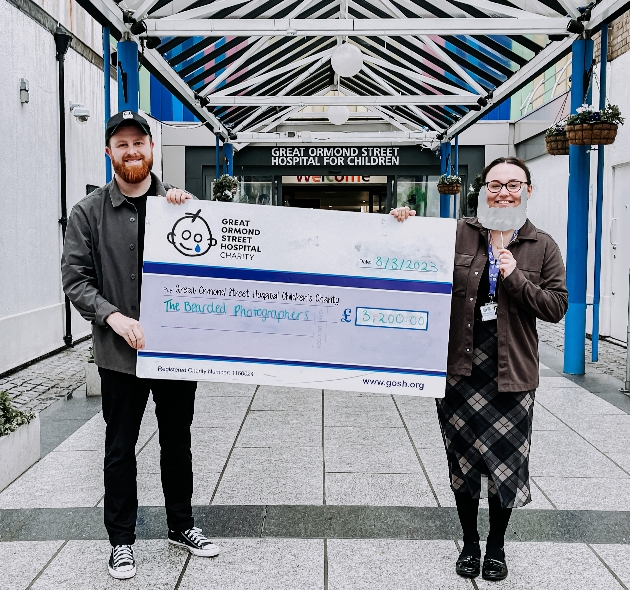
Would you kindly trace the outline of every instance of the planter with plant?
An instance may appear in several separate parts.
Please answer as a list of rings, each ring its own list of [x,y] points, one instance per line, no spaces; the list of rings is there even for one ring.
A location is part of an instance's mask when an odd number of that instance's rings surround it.
[[[213,182],[213,196],[214,200],[225,202],[233,202],[237,192],[238,186],[238,178],[225,174]]]
[[[564,122],[557,123],[548,128],[545,135],[546,151],[551,155],[569,155],[569,143]]]
[[[437,184],[438,192],[441,194],[459,194],[461,190],[462,186],[462,180],[460,176],[456,175],[446,175],[444,174],[439,177]]]
[[[29,412],[26,412],[13,408],[8,393],[0,390],[0,490],[2,490],[23,473],[40,458],[40,426],[39,417]]]
[[[480,191],[483,186],[482,177],[481,173],[478,173],[473,180],[468,190],[467,201],[468,207],[470,211],[473,215],[476,215],[478,204],[478,199]]]
[[[594,107],[589,105],[584,104],[578,108],[576,114],[571,115],[567,118],[566,125],[566,133],[569,143],[573,145],[608,145],[613,143],[616,137],[619,125],[623,124],[625,120],[621,115],[620,111],[618,106],[609,104],[601,111],[596,111]]]
[[[89,355],[86,364],[86,396],[90,397],[93,396],[101,396],[101,385],[100,376],[98,372],[98,368],[95,362],[93,354],[93,346],[90,346],[89,351]]]

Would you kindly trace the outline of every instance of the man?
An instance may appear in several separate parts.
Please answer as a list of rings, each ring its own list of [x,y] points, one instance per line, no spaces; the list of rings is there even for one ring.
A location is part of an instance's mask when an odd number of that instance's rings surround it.
[[[132,578],[136,571],[133,549],[138,502],[137,497],[135,446],[150,390],[154,397],[159,430],[161,477],[166,509],[169,542],[187,549],[195,555],[211,557],[219,553],[218,547],[204,537],[200,529],[194,527],[191,504],[193,482],[190,427],[193,417],[196,382],[136,378],[136,351],[145,347],[144,333],[139,320],[146,205],[148,195],[165,197],[170,204],[180,204],[191,198],[190,194],[162,183],[151,171],[154,146],[147,121],[135,112],[125,111],[112,116],[106,126],[106,151],[111,159],[115,173],[114,180],[84,198],[73,208],[68,223],[62,263],[63,289],[83,317],[93,323],[94,358],[101,377],[103,415],[106,423],[104,471],[104,520],[112,548],[109,560],[109,572],[116,579]]]

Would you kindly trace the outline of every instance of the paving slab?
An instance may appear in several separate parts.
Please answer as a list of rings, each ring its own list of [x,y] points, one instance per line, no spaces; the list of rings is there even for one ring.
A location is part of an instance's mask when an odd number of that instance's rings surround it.
[[[592,510],[625,511],[630,510],[630,495],[628,491],[630,482],[626,479],[595,478],[585,477],[572,478],[566,477],[533,477],[538,486],[559,510]]]
[[[63,541],[17,541],[13,542],[0,543],[0,586],[0,590],[19,590],[26,589],[31,582],[62,545]]]
[[[602,453],[596,449],[579,435],[567,429],[563,431],[533,431],[532,438],[530,460],[530,475],[535,476],[560,477],[594,477],[627,479],[629,475]]]
[[[107,563],[111,547],[108,541],[69,541],[53,561],[33,585],[32,589],[43,590],[83,590],[90,588],[102,590],[119,589],[123,584],[126,589],[158,590],[174,588],[186,560],[187,552],[170,545],[164,540],[138,540],[134,547],[137,566],[137,573],[135,577],[126,581],[115,580],[108,574]]]
[[[301,411],[306,410],[321,413],[322,397],[322,389],[312,389],[281,387],[261,386],[257,392],[256,396],[252,405],[252,410],[256,411],[269,410],[294,410]]]
[[[318,539],[221,539],[220,544],[222,551],[220,555],[212,559],[192,558],[189,563],[180,585],[180,590],[196,590],[201,587],[210,590],[300,590],[304,589],[315,590],[324,588],[324,558],[323,541]]]
[[[409,438],[402,424],[398,427],[393,427],[341,426],[326,426],[324,430],[324,443],[325,447],[352,445],[367,445],[380,446],[392,448],[409,446]]]
[[[624,452],[630,449],[630,415],[624,414],[614,414],[612,415],[579,415],[567,416],[564,421],[577,432],[599,450],[603,452]]]
[[[567,543],[506,543],[506,558],[510,572],[506,580],[499,582],[489,582],[478,578],[476,582],[479,589],[540,590],[574,590],[578,587],[593,590],[619,590],[623,588],[592,551],[585,544]]]
[[[630,545],[610,544],[595,544],[590,546],[614,573],[618,578],[626,587],[630,587]]]
[[[295,446],[321,446],[321,416],[308,411],[258,411],[249,413],[237,441],[237,446],[242,447],[248,446],[253,447],[282,446],[290,447]]]
[[[454,572],[454,564],[459,553],[454,541],[406,541],[384,540],[354,540],[328,539],[328,590],[415,590],[422,588],[437,590],[473,589],[470,581],[461,578]]]
[[[77,507],[91,507],[98,503],[104,492],[102,471],[103,467],[102,451],[67,451],[51,453],[34,465],[0,494],[0,508]]]
[[[364,473],[423,473],[415,453],[408,439],[400,444],[386,446],[376,444],[362,445],[350,444],[343,446],[326,446],[324,452],[327,472]]]
[[[201,402],[200,411],[204,404],[204,398],[208,396],[231,397],[246,397],[251,398],[255,393],[257,386],[249,384],[225,383],[217,383],[206,381],[199,381],[197,387],[196,408],[198,402]]]
[[[236,447],[226,468],[213,503],[218,504],[321,504],[323,500],[323,467],[321,446],[291,447],[272,446],[268,447]]]
[[[408,474],[357,473],[326,473],[326,503],[332,505],[361,505],[384,506],[437,506],[437,503],[425,477],[422,473]]]
[[[565,422],[565,418],[569,419],[577,415],[625,415],[624,411],[583,388],[579,387],[541,387],[536,393],[536,400],[546,409]]]

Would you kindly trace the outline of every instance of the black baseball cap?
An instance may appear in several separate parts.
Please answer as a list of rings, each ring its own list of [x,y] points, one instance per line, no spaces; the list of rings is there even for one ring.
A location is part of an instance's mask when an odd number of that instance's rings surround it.
[[[106,128],[105,139],[106,145],[112,136],[113,136],[120,126],[124,124],[126,125],[132,123],[138,125],[145,134],[151,136],[151,131],[148,123],[145,118],[144,118],[137,113],[129,110],[125,110],[114,115],[108,120]]]

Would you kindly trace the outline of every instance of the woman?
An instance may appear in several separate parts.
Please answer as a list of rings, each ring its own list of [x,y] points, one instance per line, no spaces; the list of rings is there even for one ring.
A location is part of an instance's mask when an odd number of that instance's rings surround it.
[[[538,385],[538,343],[536,319],[552,322],[560,322],[568,307],[564,266],[558,246],[549,235],[536,228],[526,217],[526,201],[532,193],[531,174],[525,163],[516,158],[497,158],[483,170],[478,217],[459,220],[457,230],[445,398],[435,400],[448,460],[451,483],[463,532],[464,545],[456,564],[456,573],[467,578],[479,576],[481,555],[477,525],[479,498],[488,497],[490,526],[483,566],[483,579],[503,580],[508,572],[504,550],[504,538],[513,507],[523,506],[531,501],[528,466],[535,390]],[[400,222],[415,214],[406,206],[390,211]]]

